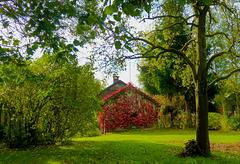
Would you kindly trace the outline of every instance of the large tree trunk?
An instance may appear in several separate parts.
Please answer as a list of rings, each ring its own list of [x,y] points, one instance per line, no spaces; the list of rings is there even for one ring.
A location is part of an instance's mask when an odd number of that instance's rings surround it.
[[[209,141],[208,124],[208,99],[207,78],[207,72],[206,65],[207,61],[206,40],[206,32],[205,28],[206,24],[206,15],[209,8],[208,6],[204,6],[204,8],[198,7],[195,8],[195,13],[199,15],[197,18],[197,25],[196,30],[197,34],[196,51],[197,59],[196,63],[196,67],[195,88],[196,110],[196,135],[197,141],[201,149],[203,157],[204,156],[209,156],[210,154],[210,145]]]
[[[192,117],[192,115],[191,115],[194,110],[195,112],[195,98],[190,92],[192,91],[187,91],[185,94],[185,101],[186,107],[185,105],[186,110],[185,108],[187,114],[186,119],[187,119],[186,122],[186,128],[189,128],[193,126]]]
[[[209,134],[208,131],[208,101],[207,90],[204,86],[204,82],[203,77],[199,83],[196,83],[196,89],[195,93],[196,99],[196,135],[197,141],[199,145],[204,156],[209,156],[210,154]]]

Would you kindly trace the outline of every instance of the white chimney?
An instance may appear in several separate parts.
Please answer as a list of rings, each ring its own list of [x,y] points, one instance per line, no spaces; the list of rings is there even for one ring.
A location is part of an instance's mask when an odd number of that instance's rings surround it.
[[[117,82],[119,80],[119,76],[114,75],[113,78],[113,83]]]

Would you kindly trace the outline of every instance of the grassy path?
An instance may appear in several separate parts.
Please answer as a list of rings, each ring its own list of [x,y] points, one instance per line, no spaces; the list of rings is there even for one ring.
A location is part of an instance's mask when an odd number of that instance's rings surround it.
[[[70,144],[57,146],[46,146],[25,150],[14,150],[0,149],[0,163],[21,163],[25,164],[32,163],[102,163],[164,163],[168,164],[183,163],[231,163],[240,164],[240,154],[237,152],[223,152],[219,151],[217,152],[213,151],[213,157],[207,158],[179,158],[175,155],[182,149],[183,145],[182,143],[195,138],[195,131],[191,130],[180,130],[164,129],[160,130],[139,132],[130,132],[104,135],[96,137],[82,138],[75,138]],[[222,133],[214,131],[210,133],[210,141],[216,143],[236,143],[240,142],[240,132]]]

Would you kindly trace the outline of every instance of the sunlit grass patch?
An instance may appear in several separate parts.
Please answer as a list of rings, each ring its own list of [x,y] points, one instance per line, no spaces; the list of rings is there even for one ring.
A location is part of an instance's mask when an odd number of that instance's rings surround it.
[[[240,163],[240,154],[233,152],[226,152],[214,151],[212,152],[213,156],[209,158],[201,158],[203,157],[195,158],[179,158],[177,155],[187,141],[195,138],[195,130],[167,129],[160,129],[162,130],[128,132],[113,134],[108,134],[95,137],[78,138],[74,138],[71,142],[60,145],[50,146],[45,146],[23,150],[1,148],[0,153],[0,163],[6,164],[17,163],[21,164],[44,163],[98,163],[171,163],[222,163]],[[239,138],[240,133],[238,132],[221,133],[216,131],[210,131],[210,136],[211,142],[220,143],[236,143],[240,141]]]

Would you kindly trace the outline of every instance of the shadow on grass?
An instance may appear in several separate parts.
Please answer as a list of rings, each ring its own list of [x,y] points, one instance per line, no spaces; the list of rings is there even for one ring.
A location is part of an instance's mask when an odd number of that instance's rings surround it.
[[[214,156],[209,158],[178,158],[177,155],[181,148],[180,146],[162,144],[154,143],[145,143],[137,141],[127,140],[122,141],[73,141],[69,143],[58,146],[41,147],[29,149],[25,151],[21,150],[1,150],[0,155],[0,163],[7,163],[5,164],[14,163],[26,164],[31,163],[240,163],[240,157],[229,153],[225,154],[221,153],[214,154]]]

